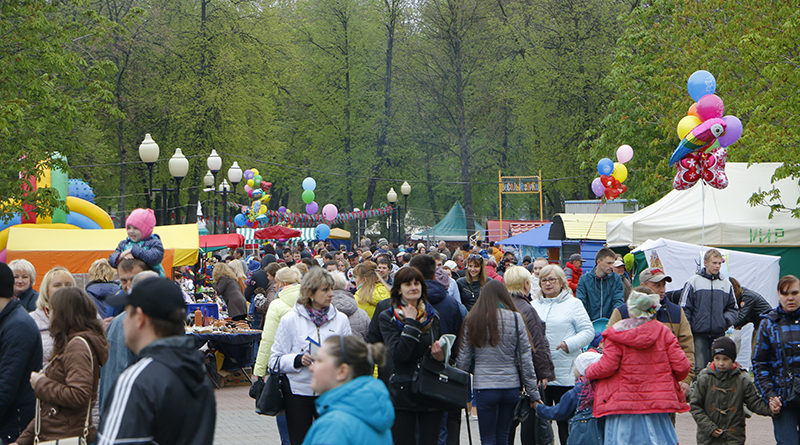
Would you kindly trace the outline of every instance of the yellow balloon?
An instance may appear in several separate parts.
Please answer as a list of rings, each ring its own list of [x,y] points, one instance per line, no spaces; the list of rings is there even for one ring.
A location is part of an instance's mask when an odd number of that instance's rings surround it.
[[[265,202],[269,202],[271,198],[271,194],[266,194],[262,197],[262,201]]]
[[[259,214],[265,214],[267,210],[267,207],[265,206],[261,206],[259,209]]]
[[[247,181],[247,185],[251,187],[251,189],[254,185],[254,180],[252,179],[248,179]]]
[[[623,164],[618,162],[614,164],[614,169],[612,173],[612,176],[622,183],[627,179],[628,174],[627,167]]]
[[[258,170],[259,169],[253,168],[251,170],[254,176],[260,174]]]
[[[677,132],[680,139],[684,139],[689,132],[694,128],[701,123],[700,119],[696,116],[692,115],[687,115],[680,120],[677,126]]]

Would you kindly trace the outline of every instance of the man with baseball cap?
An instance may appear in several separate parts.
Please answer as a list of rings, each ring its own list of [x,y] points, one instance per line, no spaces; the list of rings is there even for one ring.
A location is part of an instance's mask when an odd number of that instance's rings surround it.
[[[212,385],[205,372],[202,355],[197,349],[195,339],[184,334],[185,307],[181,291],[177,284],[165,278],[153,277],[137,283],[124,300],[126,316],[124,320],[125,343],[137,356],[137,361],[121,374],[112,391],[99,428],[98,445],[138,443],[186,444],[213,444],[216,415],[216,407]]]
[[[665,297],[666,289],[666,283],[671,282],[672,278],[664,273],[660,267],[644,269],[639,276],[640,286],[633,290],[640,292],[659,295],[661,307],[656,312],[655,318],[669,328],[677,338],[682,349],[692,365],[689,375],[680,384],[684,394],[688,394],[689,387],[694,377],[694,342],[690,325],[682,308]],[[612,326],[618,321],[629,317],[626,304],[622,304],[613,311],[607,326]]]

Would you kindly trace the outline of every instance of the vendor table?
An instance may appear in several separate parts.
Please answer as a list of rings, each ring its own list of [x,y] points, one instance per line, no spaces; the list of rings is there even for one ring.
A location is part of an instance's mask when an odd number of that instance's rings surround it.
[[[214,351],[218,351],[224,353],[224,360],[221,368],[227,371],[234,371],[241,370],[248,379],[251,378],[244,369],[245,367],[252,366],[255,360],[254,348],[253,346],[255,342],[260,341],[261,335],[261,331],[256,332],[234,333],[186,333],[197,339],[199,346],[208,341],[209,348]],[[218,388],[219,386],[213,377],[212,381]]]

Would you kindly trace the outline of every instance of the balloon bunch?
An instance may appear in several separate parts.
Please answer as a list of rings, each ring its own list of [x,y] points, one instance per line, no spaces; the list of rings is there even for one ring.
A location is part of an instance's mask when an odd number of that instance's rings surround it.
[[[702,70],[692,73],[687,82],[688,93],[695,102],[689,108],[686,116],[681,119],[677,126],[677,132],[681,141],[670,158],[669,165],[676,165],[677,172],[673,181],[673,188],[677,190],[685,190],[690,188],[700,179],[711,186],[720,189],[727,188],[728,182],[725,167],[727,156],[727,147],[736,142],[742,134],[742,123],[736,116],[728,115],[723,117],[724,111],[724,104],[721,98],[716,95],[716,80],[710,72]]]
[[[258,170],[254,168],[244,171],[245,184],[244,189],[249,198],[253,199],[250,206],[246,206],[242,207],[242,212],[234,217],[234,223],[239,227],[249,227],[253,228],[258,227],[258,223],[259,219],[264,219],[268,210],[266,205],[271,199],[269,192],[272,186],[271,182],[264,181]]]
[[[316,214],[319,210],[318,204],[314,201],[315,197],[314,191],[316,187],[316,181],[311,177],[307,177],[302,181],[303,192],[301,197],[306,206],[306,213],[310,215]],[[338,214],[338,210],[335,205],[329,203],[322,207],[322,215],[324,219],[330,222],[335,220]],[[322,223],[316,226],[315,231],[315,236],[320,240],[326,240],[330,234],[331,229],[328,224]]]
[[[591,184],[591,188],[593,192],[599,198],[614,199],[618,197],[623,193],[627,191],[627,186],[622,183],[627,179],[628,173],[627,167],[624,164],[633,158],[633,149],[628,145],[622,145],[616,151],[617,163],[613,162],[610,158],[604,158],[599,161],[597,165],[597,169],[600,177],[594,179]]]

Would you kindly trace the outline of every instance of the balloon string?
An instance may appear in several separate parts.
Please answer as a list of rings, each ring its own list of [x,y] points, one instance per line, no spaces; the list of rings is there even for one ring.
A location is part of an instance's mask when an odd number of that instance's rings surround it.
[[[704,242],[705,234],[704,216],[705,212],[705,181],[701,176],[701,200],[702,204],[701,215],[701,246],[704,247],[705,245],[705,240]]]
[[[601,199],[598,204],[597,208],[593,216],[593,218],[590,224],[586,234],[583,240],[581,240],[579,247],[582,248],[582,246],[587,239],[592,227],[600,208],[603,203],[603,200]]]

